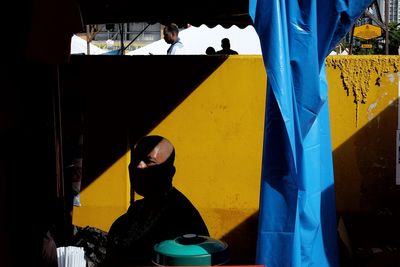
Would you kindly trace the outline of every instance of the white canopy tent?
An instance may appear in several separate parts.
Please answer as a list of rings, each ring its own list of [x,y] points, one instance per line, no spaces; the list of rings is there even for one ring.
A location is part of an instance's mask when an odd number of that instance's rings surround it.
[[[192,26],[179,32],[179,36],[184,46],[184,53],[194,55],[205,55],[206,48],[210,46],[217,51],[221,49],[221,40],[224,38],[228,38],[231,44],[231,48],[239,53],[239,55],[261,55],[261,48],[259,38],[253,26],[247,26],[246,28],[242,29],[236,26],[232,26],[229,28],[224,28],[220,25],[210,28],[205,25],[198,27]],[[133,51],[126,53],[126,55],[147,55],[151,54],[156,55],[165,55],[169,46],[163,39],[160,40]]]
[[[71,37],[71,54],[87,54],[87,44],[86,40],[83,39],[76,35],[73,35],[72,39]],[[93,55],[97,55],[102,54],[107,52],[107,50],[102,49],[99,47],[90,43],[89,46],[90,54]]]

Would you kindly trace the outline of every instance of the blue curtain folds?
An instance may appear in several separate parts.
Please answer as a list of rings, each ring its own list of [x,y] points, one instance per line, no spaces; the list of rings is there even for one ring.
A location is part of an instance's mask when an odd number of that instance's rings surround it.
[[[260,39],[267,76],[267,98],[260,200],[260,211],[257,250],[257,264],[263,264],[269,267],[288,266],[338,266],[335,198],[332,159],[332,154],[325,68],[325,58],[350,28],[363,11],[371,4],[371,0],[348,1],[344,0],[250,0],[249,11]]]

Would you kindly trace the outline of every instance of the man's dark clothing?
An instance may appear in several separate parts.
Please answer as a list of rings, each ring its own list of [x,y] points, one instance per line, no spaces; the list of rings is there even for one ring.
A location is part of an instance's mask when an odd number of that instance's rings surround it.
[[[108,236],[108,242],[106,258],[106,263],[112,266],[120,266],[139,265],[144,266],[153,265],[151,261],[153,253],[153,248],[155,244],[168,239],[173,239],[179,236],[190,233],[209,236],[207,228],[201,216],[197,210],[185,196],[175,188],[171,188],[168,192],[163,195],[156,198],[146,198],[138,200],[131,204],[127,212],[116,220],[111,227]]]
[[[226,54],[227,55],[238,55],[238,52],[231,49],[223,49],[218,51],[214,54],[222,55]]]

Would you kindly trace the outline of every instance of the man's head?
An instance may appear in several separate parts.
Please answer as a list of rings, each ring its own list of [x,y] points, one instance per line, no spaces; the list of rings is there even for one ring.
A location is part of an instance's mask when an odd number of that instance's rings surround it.
[[[223,38],[221,41],[221,47],[226,50],[229,49],[230,49],[230,40],[227,38]]]
[[[216,52],[214,48],[210,46],[210,48],[209,46],[206,50],[206,54],[209,55],[214,55]]]
[[[171,44],[175,42],[177,40],[179,32],[179,29],[177,25],[173,23],[172,23],[165,26],[163,31],[164,39],[167,42],[165,43]]]
[[[131,162],[129,166],[129,170],[131,183],[131,188],[137,193],[145,197],[152,196],[156,196],[167,192],[172,186],[172,178],[175,173],[174,161],[175,157],[175,151],[173,146],[170,141],[163,137],[154,135],[155,136],[147,136],[141,139],[134,147],[131,154]]]

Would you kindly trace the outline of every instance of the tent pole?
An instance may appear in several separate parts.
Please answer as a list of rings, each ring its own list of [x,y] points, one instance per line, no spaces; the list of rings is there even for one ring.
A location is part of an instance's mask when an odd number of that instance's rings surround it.
[[[86,39],[87,43],[87,55],[90,55],[90,26],[88,25],[86,25],[86,29],[87,37]]]
[[[120,54],[123,55],[124,55],[124,49],[125,51],[124,44],[124,24],[122,23],[120,24],[119,25],[120,29],[121,45]]]
[[[350,42],[349,51],[349,55],[352,55],[353,53],[353,45],[354,35],[354,31],[355,25],[353,25],[350,31]]]

